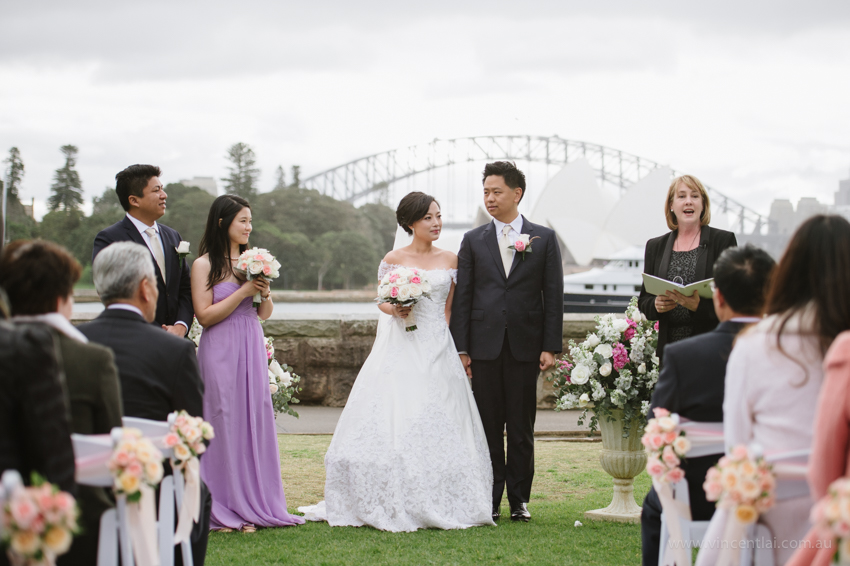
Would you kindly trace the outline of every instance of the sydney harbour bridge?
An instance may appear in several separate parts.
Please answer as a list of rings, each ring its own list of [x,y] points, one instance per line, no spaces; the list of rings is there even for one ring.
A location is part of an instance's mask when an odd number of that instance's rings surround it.
[[[484,162],[498,160],[514,160],[524,170],[523,161],[538,173],[532,174],[544,177],[566,165],[580,159],[586,160],[592,168],[601,187],[617,190],[622,194],[652,171],[663,166],[655,161],[616,149],[592,143],[565,139],[557,136],[506,135],[502,136],[480,136],[433,141],[362,157],[303,179],[302,184],[323,194],[358,205],[370,201],[384,202],[392,206],[409,190],[426,190],[441,200],[456,204],[445,220],[459,227],[471,225],[480,197],[480,173]],[[707,186],[714,214],[724,211],[730,219],[731,228],[740,234],[764,234],[768,225],[767,218],[714,188]]]

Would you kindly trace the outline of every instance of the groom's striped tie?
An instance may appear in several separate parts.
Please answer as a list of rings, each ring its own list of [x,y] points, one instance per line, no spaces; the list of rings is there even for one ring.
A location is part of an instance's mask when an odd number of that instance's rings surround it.
[[[155,228],[154,227],[150,227],[145,230],[145,232],[148,236],[153,254],[156,262],[161,272],[162,278],[164,283],[166,282],[165,261],[162,247]]]
[[[510,271],[513,260],[513,251],[509,247],[511,244],[509,237],[509,233],[511,229],[511,225],[508,224],[503,227],[500,242],[501,255],[506,277],[509,276]]]

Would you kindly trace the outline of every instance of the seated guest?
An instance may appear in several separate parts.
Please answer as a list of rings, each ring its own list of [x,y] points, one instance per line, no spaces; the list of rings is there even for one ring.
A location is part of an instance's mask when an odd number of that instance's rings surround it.
[[[743,247],[728,248],[718,257],[713,269],[715,282],[713,305],[720,324],[713,331],[670,344],[664,349],[664,363],[652,396],[651,408],[661,407],[692,421],[711,422],[723,422],[724,382],[727,362],[736,336],[746,325],[758,322],[763,308],[767,284],[776,262],[764,250],[748,245]],[[687,459],[682,466],[688,483],[692,519],[701,521],[710,520],[716,504],[707,501],[702,487],[709,468],[718,462],[720,454]],[[653,487],[644,500],[641,522],[643,564],[655,566],[658,562],[661,522],[661,504]]]
[[[157,281],[151,256],[147,248],[132,242],[118,242],[108,246],[98,254],[93,263],[93,276],[96,289],[106,308],[96,319],[79,327],[80,331],[92,341],[110,347],[114,353],[120,381],[125,415],[164,422],[170,413],[183,409],[193,416],[203,416],[203,384],[201,380],[194,345],[191,341],[179,338],[150,324],[155,318],[158,296]],[[209,517],[211,502],[206,486],[202,485],[202,515],[192,534],[194,564],[203,565],[209,529]]]
[[[121,426],[121,400],[117,372],[111,351],[104,346],[93,344],[70,323],[73,301],[73,287],[80,277],[82,267],[61,245],[42,240],[26,241],[20,240],[7,245],[0,260],[0,285],[5,288],[10,299],[11,308],[15,323],[44,324],[52,329],[61,355],[61,368],[65,375],[71,416],[71,431],[80,434],[108,434],[114,426]],[[104,487],[78,486],[77,490],[83,533],[76,537],[69,552],[59,558],[58,564],[73,564],[92,563],[96,562],[100,516],[113,505]]]
[[[816,414],[813,443],[808,476],[812,498],[816,501],[825,496],[831,483],[842,477],[850,477],[850,332],[844,332],[837,337],[827,354],[824,364],[825,376],[818,403]],[[835,540],[825,540],[813,529],[806,537],[808,544],[801,544],[789,562],[788,566],[829,566],[838,548]]]
[[[757,443],[767,454],[811,448],[818,398],[822,385],[824,356],[837,335],[850,328],[850,300],[846,297],[850,284],[850,223],[840,216],[817,215],[804,222],[794,234],[772,276],[765,307],[767,318],[739,335],[727,366],[723,411],[724,441],[727,447]],[[774,541],[760,541],[773,547],[776,564],[785,564],[809,528],[809,515],[813,502],[809,496],[781,500],[758,518],[770,529]],[[719,540],[724,532],[725,513],[715,513],[705,540]],[[713,544],[698,554],[698,565],[714,565],[721,545]]]
[[[75,494],[74,474],[75,470],[74,455],[70,437],[71,429],[52,333],[43,325],[13,325],[0,319],[0,473],[12,469],[20,473],[25,483],[29,484],[32,472],[36,472],[65,491]],[[0,318],[4,318],[9,309],[0,296]],[[9,565],[6,553],[0,552],[0,566]]]

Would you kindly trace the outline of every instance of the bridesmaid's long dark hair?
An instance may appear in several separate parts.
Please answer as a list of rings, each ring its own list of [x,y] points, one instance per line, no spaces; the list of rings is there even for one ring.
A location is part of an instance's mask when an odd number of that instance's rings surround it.
[[[236,215],[245,208],[251,208],[247,200],[235,195],[227,194],[216,198],[211,206],[205,230],[199,246],[199,255],[207,254],[210,262],[210,270],[208,278],[208,288],[211,288],[228,277],[232,269],[230,260],[231,245],[229,234],[229,228]],[[247,249],[247,245],[239,245],[240,254]]]
[[[817,215],[804,222],[796,231],[773,273],[766,301],[765,312],[769,315],[776,314],[781,316],[777,334],[778,341],[790,318],[810,306],[814,309],[814,328],[821,355],[825,355],[832,342],[840,332],[850,329],[850,227],[850,223],[842,217],[834,215]]]

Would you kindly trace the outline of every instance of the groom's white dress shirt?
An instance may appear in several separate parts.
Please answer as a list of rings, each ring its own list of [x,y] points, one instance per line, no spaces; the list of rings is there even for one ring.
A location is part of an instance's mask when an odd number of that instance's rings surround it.
[[[152,254],[156,257],[156,254],[153,249],[150,237],[146,232],[152,226],[148,226],[128,213],[126,213],[127,218],[130,220],[139,232]],[[158,223],[154,220],[153,227],[159,241],[160,249],[164,251],[165,248],[162,239]],[[179,320],[174,323],[182,325],[188,329],[189,328],[188,323]]]

